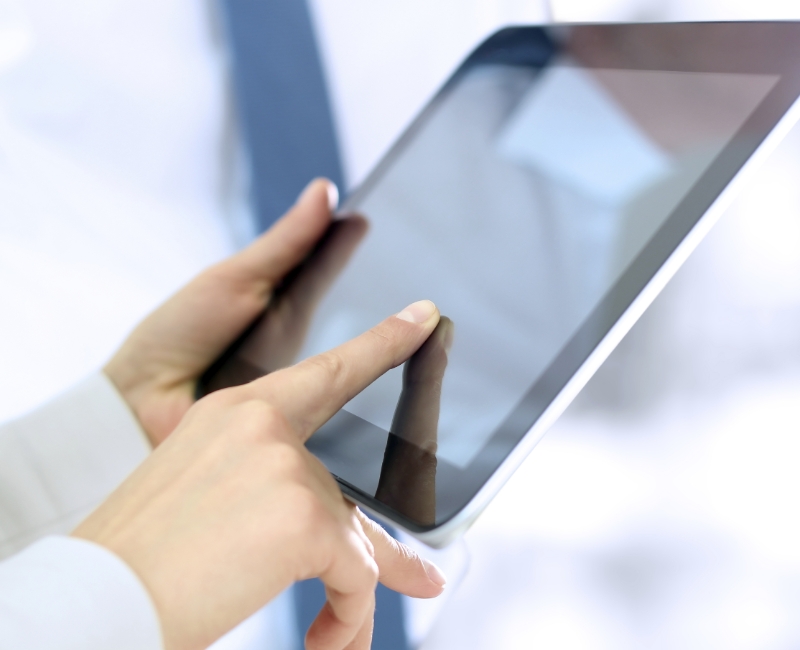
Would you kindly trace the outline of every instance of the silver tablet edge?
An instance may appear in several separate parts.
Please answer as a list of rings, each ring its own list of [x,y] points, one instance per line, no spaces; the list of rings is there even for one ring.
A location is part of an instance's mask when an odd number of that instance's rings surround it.
[[[407,533],[433,548],[442,548],[461,536],[475,521],[585,385],[654,300],[731,204],[740,190],[800,119],[800,98],[798,98],[770,132],[721,193],[638,295],[569,381],[490,478],[463,509],[446,523],[433,530],[420,533],[408,530],[362,503],[358,503],[359,507],[376,518]]]

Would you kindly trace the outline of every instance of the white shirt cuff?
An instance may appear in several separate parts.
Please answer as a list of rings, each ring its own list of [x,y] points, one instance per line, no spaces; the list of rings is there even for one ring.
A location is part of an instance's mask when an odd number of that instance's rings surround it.
[[[16,555],[0,563],[0,648],[45,648],[53,650],[162,650],[163,646],[157,613],[148,593],[134,572],[119,558],[107,549],[87,541],[69,537],[53,536],[43,539]]]
[[[138,422],[109,379],[101,372],[97,372],[52,401],[24,417],[0,426],[0,557],[11,554],[44,535],[66,533],[84,518],[150,454],[151,447]]]

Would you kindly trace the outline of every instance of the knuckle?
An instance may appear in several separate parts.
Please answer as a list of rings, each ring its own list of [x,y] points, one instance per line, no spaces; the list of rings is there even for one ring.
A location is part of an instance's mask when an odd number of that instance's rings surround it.
[[[368,531],[370,529],[361,520],[358,509],[353,505],[350,509],[350,525],[352,528],[358,535],[362,542],[364,548],[369,557],[375,560],[376,556],[376,551],[375,546],[370,538]]]
[[[331,382],[338,382],[345,376],[347,367],[345,361],[340,354],[334,351],[328,351],[310,358],[309,363],[326,376]]]
[[[214,391],[201,398],[195,405],[198,410],[214,410],[234,406],[237,402],[236,393],[232,389],[228,388]]]
[[[393,543],[392,548],[396,555],[397,559],[405,564],[414,565],[421,563],[421,558],[417,552],[405,544],[391,538],[390,538]]]
[[[380,576],[380,571],[376,562],[372,556],[368,555],[365,558],[363,570],[365,583],[368,583],[373,586],[378,584]]]
[[[276,409],[269,404],[263,401],[250,399],[242,403],[239,408],[239,416],[244,419],[259,425],[268,426],[276,421]]]
[[[215,285],[217,289],[237,298],[244,298],[261,304],[265,301],[271,285],[248,261],[250,257],[246,249],[210,267],[200,276],[204,281]]]
[[[353,528],[351,524],[347,533],[348,545],[355,550],[358,560],[354,563],[354,567],[364,584],[373,586],[379,581],[380,575],[380,570],[375,555],[375,548],[363,532],[360,534],[360,527]]]
[[[304,485],[309,474],[309,467],[300,449],[286,442],[271,445],[270,453],[270,457],[273,463],[278,469],[283,477],[290,480],[293,483]]]
[[[376,551],[374,545],[368,538],[364,538],[364,543],[365,549],[369,557],[374,561],[376,561]]]
[[[232,430],[235,434],[252,443],[260,443],[272,440],[286,428],[286,421],[278,409],[268,403],[258,400],[249,400],[238,405],[234,416]]]
[[[379,348],[390,349],[394,347],[396,343],[396,338],[392,330],[385,323],[381,323],[366,332],[367,336],[372,339],[374,344]]]

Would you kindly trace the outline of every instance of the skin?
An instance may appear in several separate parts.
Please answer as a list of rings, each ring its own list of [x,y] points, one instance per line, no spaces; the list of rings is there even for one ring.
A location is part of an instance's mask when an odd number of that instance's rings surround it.
[[[443,590],[445,579],[437,568],[394,540],[344,498],[330,474],[305,448],[304,441],[349,400],[387,370],[403,363],[421,347],[439,322],[438,309],[428,301],[417,302],[340,347],[239,387],[217,391],[195,403],[192,397],[198,376],[267,305],[284,276],[308,255],[331,222],[330,185],[325,181],[314,181],[282,220],[249,248],[201,274],[143,322],[104,369],[133,410],[156,450],[73,534],[114,551],[138,574],[157,607],[167,650],[203,649],[297,580],[318,577],[325,583],[328,600],[307,635],[309,650],[365,649],[370,647],[376,581],[414,597],[434,597]]]
[[[194,402],[194,392],[198,377],[271,302],[283,279],[308,256],[330,225],[335,201],[330,200],[336,188],[326,180],[317,179],[309,185],[292,208],[266,233],[240,252],[204,271],[143,321],[103,369],[131,407],[154,447],[159,445],[175,428]],[[308,300],[305,314],[312,308],[315,301]]]

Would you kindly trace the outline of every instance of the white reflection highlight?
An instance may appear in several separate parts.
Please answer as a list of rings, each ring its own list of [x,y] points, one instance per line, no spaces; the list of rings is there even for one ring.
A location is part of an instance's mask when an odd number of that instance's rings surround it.
[[[673,170],[669,158],[642,130],[588,71],[575,67],[558,66],[545,69],[538,80],[521,100],[499,135],[497,145],[500,155],[516,163],[539,171],[603,204],[618,206],[624,204],[646,189],[668,175]]]

